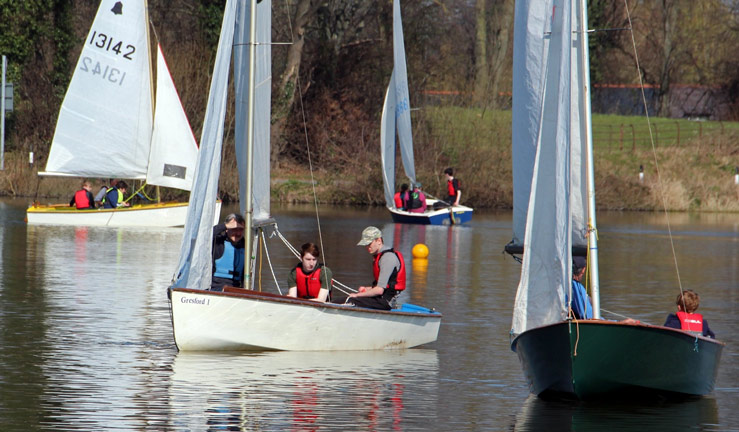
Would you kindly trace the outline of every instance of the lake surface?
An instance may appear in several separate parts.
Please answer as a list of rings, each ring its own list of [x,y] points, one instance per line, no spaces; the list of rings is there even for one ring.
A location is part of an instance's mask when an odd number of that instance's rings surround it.
[[[385,210],[325,207],[319,209],[324,256],[336,279],[353,287],[371,282],[371,260],[364,248],[355,246],[365,225],[381,227],[386,239],[409,258],[407,301],[437,309],[444,314],[438,341],[418,349],[391,352],[269,353],[178,353],[173,342],[166,290],[177,262],[182,229],[136,229],[29,226],[24,222],[26,200],[0,199],[0,337],[0,431],[54,430],[87,431],[118,430],[195,431],[207,430],[514,430],[518,431],[621,430],[739,430],[739,307],[739,214],[670,214],[681,285],[701,293],[701,310],[725,347],[715,392],[706,397],[678,403],[662,401],[634,404],[612,403],[552,403],[531,397],[516,356],[509,347],[511,312],[521,266],[501,251],[511,236],[511,214],[476,212],[469,226],[436,227],[393,224]],[[601,304],[607,310],[653,324],[662,324],[679,290],[664,215],[647,213],[599,213]],[[283,235],[296,247],[307,241],[320,242],[314,208],[291,206],[272,209]],[[279,287],[284,293],[288,270],[297,262],[280,242],[268,242]],[[419,242],[429,246],[428,264],[411,263],[411,247]],[[277,292],[265,261],[258,281],[264,291]],[[664,359],[666,368],[679,359]],[[620,319],[605,312],[604,318]]]

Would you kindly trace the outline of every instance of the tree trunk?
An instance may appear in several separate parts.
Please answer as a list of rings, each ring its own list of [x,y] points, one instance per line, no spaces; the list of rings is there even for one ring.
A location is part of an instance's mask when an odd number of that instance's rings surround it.
[[[293,20],[294,24],[292,44],[289,48],[284,70],[281,75],[279,86],[276,92],[272,110],[271,149],[271,161],[277,160],[277,156],[284,150],[286,143],[281,139],[287,123],[287,119],[293,107],[298,87],[300,68],[305,43],[304,38],[307,24],[313,21],[321,0],[298,0]]]

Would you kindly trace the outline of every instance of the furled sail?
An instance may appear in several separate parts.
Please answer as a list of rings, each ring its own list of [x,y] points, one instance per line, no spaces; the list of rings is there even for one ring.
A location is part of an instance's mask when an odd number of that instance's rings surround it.
[[[515,302],[512,332],[518,334],[528,329],[560,321],[566,317],[565,297],[571,285],[571,249],[573,244],[584,244],[586,213],[583,207],[586,197],[584,179],[586,135],[584,131],[583,110],[588,109],[580,93],[590,83],[582,71],[583,59],[579,45],[583,40],[582,33],[577,33],[580,16],[569,0],[542,1],[517,1],[515,23],[517,31],[526,31],[527,43],[514,45],[516,64],[525,70],[514,70],[514,77],[528,77],[531,86],[527,91],[520,82],[514,85],[514,91],[532,93],[526,96],[519,94],[519,104],[515,106],[513,148],[524,152],[535,150],[530,182],[530,194],[526,209],[527,216],[523,238],[524,249],[521,278]],[[532,135],[522,131],[536,124],[535,142],[531,144]],[[521,50],[529,50],[529,58],[522,59]],[[542,54],[531,57],[532,52]],[[514,160],[514,170],[519,167]]]
[[[550,139],[542,129],[542,110],[545,99],[551,98],[554,92],[563,93],[564,89],[557,88],[559,83],[545,77],[553,69],[549,64],[550,42],[554,36],[552,32],[552,2],[530,1],[516,1],[514,33],[513,72],[512,136],[513,182],[514,189],[513,206],[513,234],[512,245],[519,248],[523,246],[534,167],[534,161],[541,134],[545,140]],[[582,122],[584,105],[577,103],[568,108],[571,112],[569,126],[573,144],[572,153],[573,166],[572,191],[578,191],[573,194],[573,246],[586,247],[585,235],[586,221],[584,217],[586,190],[580,183],[585,177],[584,151],[580,150],[581,142],[585,139]],[[581,65],[573,47],[572,72],[572,82],[584,83]],[[571,89],[573,101],[579,98],[580,86],[574,84]],[[557,7],[556,14],[562,10]],[[561,59],[552,59],[556,62]]]
[[[196,172],[190,196],[187,219],[185,226],[178,265],[173,283],[174,287],[184,287],[205,289],[210,286],[212,271],[211,256],[213,224],[220,172],[221,156],[228,89],[228,78],[234,34],[234,27],[237,0],[227,0],[225,8],[206,111]]]
[[[247,113],[249,88],[248,72],[249,68],[249,2],[240,2],[237,12],[234,40],[234,75],[236,102],[236,151],[240,185],[246,185],[247,169],[253,169],[252,201],[253,205],[253,221],[270,219],[270,161],[271,67],[271,1],[262,0],[256,4],[256,23],[255,84],[254,101],[256,109],[253,113]],[[247,163],[247,118],[250,114],[254,116],[253,147],[253,160],[251,168]],[[243,187],[239,194],[242,214],[245,213],[246,191]]]
[[[395,184],[395,138],[397,134],[405,174],[412,183],[416,182],[415,172],[409,97],[406,60],[400,6],[399,0],[393,0],[393,52],[394,66],[384,102],[381,123],[381,157],[383,164],[383,177],[385,188],[386,206],[391,207],[395,206],[393,200]]]

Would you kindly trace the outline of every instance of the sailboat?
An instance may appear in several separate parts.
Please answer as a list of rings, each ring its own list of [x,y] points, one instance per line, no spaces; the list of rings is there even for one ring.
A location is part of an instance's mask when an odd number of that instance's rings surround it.
[[[600,319],[600,309],[593,170],[587,20],[585,0],[519,0],[515,8],[513,110],[514,238],[509,248],[523,250],[521,276],[513,312],[511,349],[517,353],[532,393],[541,396],[559,396],[583,399],[624,394],[632,396],[649,392],[678,396],[705,395],[713,390],[723,346],[721,342],[685,331],[628,320],[619,322]],[[579,320],[570,316],[568,299],[572,299],[572,256],[584,252],[587,257],[594,319]]]
[[[233,49],[236,107],[235,138],[239,175],[241,211],[246,215],[245,242],[246,255],[244,287],[253,288],[254,261],[250,258],[256,251],[254,238],[279,232],[275,221],[270,215],[269,189],[270,163],[269,145],[271,72],[271,2],[267,0],[227,0],[213,74],[201,144],[198,167],[193,186],[179,261],[172,285],[168,290],[175,342],[180,351],[253,351],[268,350],[313,351],[392,349],[408,348],[432,342],[437,339],[442,314],[410,303],[390,312],[338,304],[321,303],[250,289],[225,287],[223,292],[209,291],[212,275],[211,258],[213,202],[217,191],[227,98],[229,65]]]
[[[156,95],[153,95],[148,14],[145,0],[126,1],[102,0],[85,42],[61,107],[45,171],[38,175],[144,180],[150,185],[190,190],[197,161],[198,147],[183,109],[163,55],[161,46],[157,45]],[[188,203],[178,202],[155,203],[86,211],[79,211],[66,205],[33,205],[26,210],[28,224],[112,226],[184,226]]]
[[[400,0],[393,0],[393,50],[394,68],[386,91],[381,120],[381,155],[385,202],[394,222],[437,225],[466,223],[471,220],[473,209],[462,205],[433,209],[436,199],[426,199],[427,210],[421,214],[397,208],[394,201],[395,184],[396,136],[405,173],[412,185],[417,185],[415,171],[406,62],[400,5]]]

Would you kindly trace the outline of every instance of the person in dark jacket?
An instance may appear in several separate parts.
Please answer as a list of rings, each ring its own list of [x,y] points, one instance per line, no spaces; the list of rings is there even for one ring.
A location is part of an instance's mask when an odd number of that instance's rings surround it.
[[[669,314],[664,325],[666,327],[680,329],[715,339],[715,333],[709,328],[707,320],[704,319],[702,315],[695,312],[699,306],[700,300],[699,295],[691,290],[685,290],[678,295],[676,301],[677,309],[677,313],[673,314]]]
[[[212,256],[213,258],[212,266],[213,270],[212,276],[211,291],[222,291],[224,286],[242,287],[244,270],[245,256],[245,243],[244,238],[245,220],[240,214],[229,214],[225,219],[224,223],[219,224],[214,227],[213,234]]]
[[[130,204],[124,201],[124,197],[128,187],[127,183],[122,180],[116,183],[115,187],[108,190],[103,200],[104,208],[108,209],[120,207],[128,207]]]
[[[84,181],[81,186],[80,190],[76,191],[70,202],[70,207],[75,206],[79,210],[90,210],[95,209],[94,197],[91,192],[92,187],[89,181]]]

